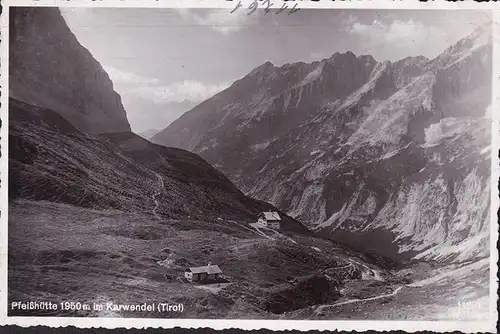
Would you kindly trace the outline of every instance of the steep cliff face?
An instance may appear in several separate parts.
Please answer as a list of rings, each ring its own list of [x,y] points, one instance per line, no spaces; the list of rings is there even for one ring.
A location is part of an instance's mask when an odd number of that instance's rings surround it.
[[[388,62],[378,63],[369,56],[356,57],[352,54],[334,55],[331,59],[311,64],[298,63],[277,68],[267,64],[264,71],[257,69],[224,92],[206,101],[185,115],[154,138],[157,142],[186,148],[198,153],[219,168],[245,192],[254,197],[266,200],[332,238],[380,253],[395,252],[387,240],[394,241],[398,252],[428,259],[459,261],[488,255],[489,183],[490,154],[488,150],[491,141],[490,120],[484,116],[491,103],[491,73],[492,67],[491,24],[479,28],[432,60],[421,57],[410,57],[394,63]],[[237,85],[251,80],[266,83],[247,87],[247,95],[232,93]],[[288,71],[293,71],[297,79],[287,86],[277,84]],[[242,106],[241,101],[250,97],[258,97],[258,103]],[[196,136],[179,140],[177,136],[189,133],[196,128]],[[211,117],[211,125],[203,124],[202,117]],[[385,237],[374,237],[375,230]],[[210,104],[215,109],[205,109]]]
[[[76,38],[71,32],[57,8],[34,8],[12,7],[10,11],[10,34],[9,93],[11,97],[38,106],[54,110],[59,113],[76,127],[84,132],[93,133],[101,133],[131,131],[120,97],[113,89],[113,85],[107,74],[102,67],[84,47],[80,45]]]

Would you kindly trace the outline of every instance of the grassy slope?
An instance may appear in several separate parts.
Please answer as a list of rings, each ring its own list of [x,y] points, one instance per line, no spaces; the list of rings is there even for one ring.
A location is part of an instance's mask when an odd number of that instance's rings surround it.
[[[457,307],[457,301],[473,301],[488,294],[487,282],[477,280],[484,277],[484,268],[467,270],[460,275],[453,275],[429,284],[418,285],[420,281],[437,276],[446,270],[422,264],[406,270],[392,273],[378,268],[340,246],[321,239],[290,233],[279,235],[265,231],[266,237],[250,230],[241,229],[237,222],[219,221],[207,229],[206,222],[168,219],[158,222],[152,217],[141,213],[116,210],[99,210],[43,201],[16,200],[11,203],[9,210],[9,301],[77,301],[83,303],[102,303],[111,301],[124,304],[168,302],[184,304],[184,313],[132,312],[40,312],[39,315],[71,315],[147,317],[295,319],[452,319],[457,316],[468,319],[484,316],[484,310],[459,310],[463,313],[450,313],[450,308]],[[203,265],[209,262],[217,263],[223,270],[228,283],[205,285],[191,284],[183,279],[184,268],[193,265]],[[394,296],[366,302],[359,302],[338,307],[325,307],[318,313],[318,306],[388,294],[402,286],[402,290]],[[363,266],[379,272],[384,281],[370,277]],[[10,315],[35,314],[10,311]]]
[[[244,317],[263,318],[276,317],[272,312],[284,311],[278,307],[300,308],[319,303],[332,302],[339,298],[337,290],[341,280],[349,277],[348,272],[338,271],[339,275],[330,281],[322,274],[322,270],[344,266],[349,256],[340,248],[324,240],[293,234],[285,236],[267,234],[269,238],[240,228],[237,224],[226,221],[212,225],[211,230],[195,221],[166,219],[159,223],[147,215],[116,210],[98,210],[42,201],[15,200],[9,209],[9,301],[32,300],[59,302],[65,300],[88,302],[113,301],[117,303],[184,302],[184,314],[160,314],[153,312],[143,316],[206,317]],[[192,265],[203,265],[210,261],[216,263],[223,269],[230,284],[199,286],[187,282],[182,278],[185,267]],[[321,297],[315,290],[314,284],[320,284]],[[124,313],[120,316],[141,316],[136,313]],[[325,295],[324,291],[331,291],[331,295]],[[296,277],[297,283],[289,282]]]

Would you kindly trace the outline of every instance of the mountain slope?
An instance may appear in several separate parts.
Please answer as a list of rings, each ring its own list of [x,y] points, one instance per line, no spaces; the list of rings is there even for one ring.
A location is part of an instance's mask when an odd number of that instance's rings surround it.
[[[9,96],[33,105],[55,110],[80,130],[90,133],[100,133],[130,131],[130,127],[120,97],[113,89],[113,85],[108,75],[93,57],[88,50],[81,46],[66,24],[58,8],[40,7],[12,7],[10,11],[9,78]]]
[[[299,222],[281,213],[283,223],[280,231],[250,226],[260,211],[277,210],[269,204],[249,198],[239,191],[228,179],[198,156],[183,150],[155,145],[130,132],[104,134],[97,137],[79,131],[57,113],[10,98],[9,142],[9,300],[23,301],[60,300],[78,300],[82,303],[115,303],[130,304],[150,302],[161,297],[164,302],[185,304],[185,313],[96,312],[92,310],[62,311],[37,310],[36,315],[180,317],[240,317],[276,318],[278,314],[336,300],[340,297],[339,289],[353,280],[375,281],[390,278],[384,285],[391,286],[402,282],[382,266],[388,265],[329,241],[314,236]],[[194,285],[182,278],[186,267],[204,265],[208,262],[217,263],[224,271],[224,279],[217,285]],[[10,315],[34,315],[32,311],[10,310]],[[377,293],[378,289],[367,289],[367,295]]]
[[[45,200],[101,209],[108,208],[147,211],[155,209],[155,213],[169,218],[190,217],[194,219],[215,219],[219,217],[227,217],[251,219],[261,211],[273,209],[269,204],[247,198],[225,177],[196,155],[182,150],[155,145],[130,132],[105,134],[97,138],[82,133],[53,111],[36,107],[10,99],[10,161],[10,199],[21,198],[35,200]],[[290,219],[285,221],[285,226],[289,223],[292,230],[307,231],[300,223]]]
[[[344,54],[335,54],[329,59],[310,64],[298,63],[285,65],[279,68],[268,62],[259,67],[224,91],[207,100],[182,116],[163,131],[152,138],[153,142],[186,149],[200,153],[214,165],[228,175],[238,173],[239,164],[244,165],[245,156],[253,145],[264,145],[269,141],[284,135],[287,131],[313,116],[322,105],[330,101],[343,98],[361,86],[367,79],[375,64],[374,58],[356,58],[351,52]],[[233,166],[230,161],[235,161],[237,165]],[[238,156],[233,156],[237,152]]]
[[[483,116],[491,103],[491,81],[492,57],[491,24],[485,24],[431,61],[423,57],[407,58],[395,63],[388,62],[378,63],[369,56],[356,57],[349,52],[318,63],[286,65],[277,69],[267,63],[263,72],[258,68],[226,90],[194,108],[152,139],[157,142],[188,149],[199,154],[223,172],[248,195],[268,201],[332,238],[363,249],[392,256],[416,256],[431,259],[460,261],[488,255],[489,169],[490,121]],[[248,93],[244,94],[237,88],[244,84]],[[465,201],[471,196],[478,198],[477,202]],[[325,72],[328,63],[334,68]],[[281,81],[290,82],[288,87]]]

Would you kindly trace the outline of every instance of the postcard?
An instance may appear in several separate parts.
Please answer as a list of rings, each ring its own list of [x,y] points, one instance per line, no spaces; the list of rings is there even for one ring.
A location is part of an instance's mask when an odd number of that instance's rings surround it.
[[[400,1],[187,1],[112,1],[22,0],[5,2],[2,17],[2,183],[2,320],[3,324],[127,328],[158,327],[326,330],[375,330],[495,332],[497,291],[499,85],[499,14],[492,4]]]

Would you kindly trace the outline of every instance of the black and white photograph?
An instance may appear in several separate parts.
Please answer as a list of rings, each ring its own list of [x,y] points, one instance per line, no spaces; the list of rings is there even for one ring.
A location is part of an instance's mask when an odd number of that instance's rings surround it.
[[[234,0],[229,8],[153,8],[12,6],[8,8],[8,63],[8,81],[8,169],[7,306],[8,317],[57,317],[187,319],[405,321],[491,322],[495,292],[489,287],[497,267],[491,268],[497,207],[492,207],[494,155],[492,118],[495,98],[493,72],[494,17],[492,10],[312,9],[290,1],[285,8],[261,1],[242,5]]]

